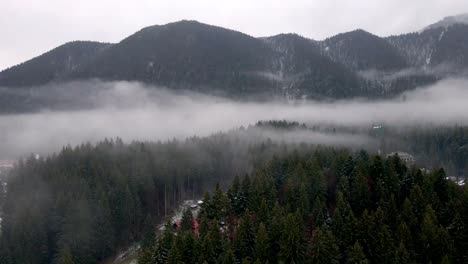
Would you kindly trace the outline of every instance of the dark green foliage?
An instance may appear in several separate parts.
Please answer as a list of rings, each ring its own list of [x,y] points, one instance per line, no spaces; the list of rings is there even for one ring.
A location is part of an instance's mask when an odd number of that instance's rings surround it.
[[[181,231],[185,232],[186,231],[192,231],[194,227],[192,226],[194,225],[193,222],[194,222],[193,215],[189,208],[185,209],[187,210],[184,210],[181,221],[181,228],[180,226]]]
[[[240,221],[239,227],[237,231],[236,238],[234,245],[236,250],[236,254],[239,259],[243,259],[245,258],[254,256],[255,246],[255,232],[253,224],[251,218],[252,217],[247,210],[246,212]]]
[[[445,171],[417,172],[416,168],[409,170],[398,158],[371,156],[364,152],[352,153],[346,150],[304,146],[280,153],[284,146],[271,145],[267,155],[251,146],[249,153],[264,160],[243,178],[235,178],[227,171],[236,169],[224,163],[220,149],[227,150],[228,143],[223,141],[215,148],[212,141],[208,141],[216,158],[203,161],[200,167],[193,164],[196,155],[185,156],[176,143],[150,145],[135,143],[127,146],[106,141],[95,147],[83,146],[74,150],[67,148],[58,155],[45,160],[23,160],[17,169],[4,205],[5,219],[0,241],[0,260],[8,264],[61,262],[66,263],[96,263],[113,253],[117,247],[141,239],[142,247],[139,263],[362,263],[466,263],[468,208],[468,191],[445,179]],[[190,211],[185,211],[182,218],[182,227],[176,231],[169,222],[163,233],[154,238],[154,222],[193,191],[200,195],[203,189],[212,187],[213,193],[206,192],[198,219],[198,234],[193,232],[193,217]],[[226,193],[214,182],[234,180]],[[185,163],[174,161],[166,152],[177,153],[178,159],[185,159]],[[24,189],[29,191],[26,196],[20,197]],[[227,175],[221,180],[218,174]]]
[[[155,142],[151,143],[134,142],[130,144],[123,144],[120,139],[103,141],[94,146],[86,144],[74,148],[66,147],[59,153],[46,159],[37,160],[32,158],[19,162],[18,167],[12,171],[8,184],[8,192],[2,202],[2,233],[0,239],[2,257],[11,259],[12,263],[49,263],[56,259],[66,245],[77,263],[95,263],[105,259],[114,254],[119,249],[141,240],[144,251],[153,250],[155,223],[159,222],[185,199],[199,197],[204,190],[212,189],[218,181],[228,182],[232,180],[237,172],[247,172],[253,162],[252,158],[268,159],[281,148],[272,143],[264,144],[261,150],[254,145],[234,143],[234,139],[227,135],[218,134],[208,138],[193,138],[182,141]],[[206,202],[210,207],[210,217],[224,218],[228,212],[227,203],[231,202],[219,187],[217,192]],[[183,229],[189,226],[186,215]],[[203,233],[203,220],[199,229]],[[239,163],[233,163],[234,156]]]
[[[306,247],[306,243],[304,226],[301,214],[300,215],[299,211],[294,214],[288,214],[284,221],[284,229],[280,238],[279,245],[280,243],[280,253],[279,251],[280,260],[286,263],[303,263],[305,259]]]
[[[315,231],[311,246],[309,263],[326,264],[324,263],[334,264],[338,264],[340,260],[340,252],[334,236],[332,232],[326,227],[321,227]]]
[[[219,216],[216,212],[225,211],[212,204],[204,205],[205,212],[201,218],[201,229],[207,229],[194,239],[202,244],[198,259],[210,263],[217,261],[223,263],[342,263],[350,264],[389,263],[463,263],[466,258],[466,217],[466,212],[461,203],[468,198],[464,190],[443,179],[439,170],[423,174],[423,179],[415,179],[419,174],[410,170],[397,158],[368,157],[366,153],[361,152],[352,157],[347,152],[332,152],[321,150],[310,153],[293,152],[283,159],[276,158],[241,181],[236,178],[226,197],[217,187],[213,197],[225,197],[230,200],[224,204],[225,210],[232,210],[228,226],[218,231]],[[327,195],[321,194],[321,187],[304,193],[304,185],[312,181],[320,184],[319,176],[326,166],[334,167],[340,179],[334,184],[343,184],[332,198],[329,185]],[[453,208],[459,208],[455,214],[440,214],[431,207],[442,204],[440,197],[444,197],[444,204],[454,204]],[[366,195],[358,195],[346,186],[346,181],[354,182],[357,176],[362,178],[360,185]],[[231,207],[239,202],[239,197],[245,197],[245,206],[251,208],[236,211]],[[401,187],[408,188],[408,182],[420,183],[424,189],[413,183],[405,196],[400,193]],[[440,219],[450,219],[450,224],[443,224]],[[349,204],[351,198],[360,203]],[[212,201],[211,195],[207,194],[205,199]],[[271,191],[270,180],[276,191]],[[274,205],[267,211],[274,199]],[[310,163],[311,155],[315,161]]]
[[[366,257],[361,246],[358,241],[356,241],[352,248],[349,250],[347,264],[368,264],[369,262]],[[402,262],[400,263],[404,263],[406,262]]]
[[[259,260],[259,261],[263,262],[269,259],[271,253],[270,248],[268,235],[267,230],[264,224],[260,223],[256,237],[255,246],[255,259]]]
[[[235,257],[234,253],[231,248],[228,248],[225,252],[223,259],[222,264],[233,264],[237,263],[236,257]]]

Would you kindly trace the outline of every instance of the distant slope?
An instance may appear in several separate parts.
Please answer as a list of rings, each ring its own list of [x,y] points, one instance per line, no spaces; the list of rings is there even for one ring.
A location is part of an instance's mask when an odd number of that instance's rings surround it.
[[[280,98],[296,99],[301,98],[326,99],[337,99],[355,97],[377,98],[390,97],[422,85],[427,85],[444,78],[466,74],[468,66],[468,25],[460,23],[462,16],[454,20],[437,23],[420,32],[382,38],[361,30],[357,30],[337,35],[322,41],[316,41],[293,34],[282,34],[265,38],[255,38],[240,32],[192,21],[184,21],[147,27],[115,44],[79,41],[67,43],[31,60],[0,72],[0,87],[8,87],[9,93],[0,92],[0,112],[14,112],[16,108],[31,112],[40,105],[28,94],[33,90],[39,93],[35,86],[79,80],[100,79],[107,81],[136,81],[172,89],[187,90],[245,100]],[[20,93],[10,91],[23,86]]]
[[[9,86],[7,87],[24,86],[41,85],[59,79],[96,57],[98,53],[113,45],[110,44],[87,41],[73,41],[60,46],[44,54],[23,63],[0,72],[0,86]]]
[[[339,34],[333,37],[327,39],[320,43],[323,54],[328,56],[335,61],[343,64],[350,69],[355,70],[396,70],[406,68],[407,64],[404,57],[389,43],[384,39],[362,30],[355,30],[355,31]]]
[[[132,35],[100,54],[92,61],[71,74],[70,78],[74,79],[99,78],[107,80],[134,80],[177,88],[182,88],[194,90],[222,90],[227,89],[229,93],[241,93],[256,92],[271,85],[269,81],[254,74],[269,67],[269,62],[275,55],[273,51],[261,41],[242,33],[204,24],[194,21],[183,21],[160,26],[147,27]]]
[[[318,98],[323,97],[336,98],[351,97],[357,94],[361,94],[359,90],[360,83],[356,75],[342,65],[331,60],[327,57],[320,54],[320,48],[317,43],[309,39],[307,39],[295,34],[282,34],[264,39],[274,50],[281,54],[279,58],[279,67],[278,76],[283,82],[283,90],[286,91],[288,96],[295,97],[307,97]]]
[[[421,32],[405,34],[398,36],[394,36],[387,38],[389,42],[403,54],[412,66],[419,67],[435,67],[443,64],[453,66],[455,70],[461,70],[468,66],[468,25],[456,24],[446,28],[440,27],[430,28]]]
[[[464,14],[462,14],[455,16],[449,16],[439,21],[424,28],[424,30],[428,30],[438,28],[447,28],[456,24],[467,24],[468,26],[468,13]]]

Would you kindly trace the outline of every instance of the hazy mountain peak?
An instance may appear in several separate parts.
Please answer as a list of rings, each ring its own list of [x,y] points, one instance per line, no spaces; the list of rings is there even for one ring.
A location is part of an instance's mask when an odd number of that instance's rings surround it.
[[[456,24],[468,24],[468,13],[464,13],[466,14],[462,14],[454,16],[450,16],[446,17],[439,21],[426,27],[423,31],[430,29],[439,28],[446,28]]]
[[[406,63],[403,57],[385,40],[373,34],[361,29],[357,29],[352,31],[336,35],[321,42],[321,46],[323,54],[327,55],[334,61],[341,63],[350,69],[355,70],[367,70],[371,69],[386,70],[400,69],[406,67]]]

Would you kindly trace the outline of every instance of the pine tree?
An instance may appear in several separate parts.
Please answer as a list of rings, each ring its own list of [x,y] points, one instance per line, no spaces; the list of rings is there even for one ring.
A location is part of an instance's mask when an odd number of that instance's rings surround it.
[[[448,228],[451,237],[453,241],[454,249],[455,249],[454,260],[458,263],[468,263],[468,250],[467,252],[468,244],[468,231],[459,213],[457,212],[451,224]]]
[[[199,225],[198,229],[199,233],[199,237],[204,238],[202,237],[206,236],[210,228],[209,223],[210,225],[210,222],[206,215],[202,215],[199,220]]]
[[[219,183],[216,186],[215,191],[212,198],[213,215],[209,218],[211,219],[215,219],[219,221],[221,221],[225,219],[227,213],[227,209],[229,201],[226,195],[221,189]]]
[[[284,222],[283,211],[281,207],[278,202],[276,202],[272,210],[272,216],[269,224],[267,225],[271,228],[269,228],[269,233],[268,235],[271,243],[270,244],[271,252],[275,253],[271,255],[269,259],[271,263],[278,263],[278,258],[277,253],[280,252],[280,245],[281,235],[284,229]]]
[[[243,179],[241,186],[240,192],[239,207],[241,213],[245,211],[248,207],[249,209],[249,203],[251,196],[251,181],[249,176],[247,174]]]
[[[213,219],[215,216],[215,208],[211,197],[209,193],[207,192],[205,192],[203,200],[203,204],[201,206],[199,214],[199,218],[205,217],[209,219]]]
[[[407,250],[404,243],[400,241],[398,249],[396,250],[394,258],[393,263],[397,264],[400,263],[406,263],[411,264],[409,263],[414,263],[411,258],[410,255]]]
[[[148,214],[144,222],[143,233],[143,237],[141,241],[141,247],[144,251],[145,250],[153,249],[155,245],[155,240],[156,236],[155,235],[155,231],[153,221],[151,217],[152,216]]]
[[[214,243],[211,239],[210,235],[209,234],[202,238],[200,252],[200,260],[201,262],[205,261],[208,263],[216,263],[217,259],[217,255],[215,251],[215,248]]]
[[[255,258],[260,261],[264,262],[265,261],[269,258],[270,254],[269,241],[267,231],[265,225],[262,223],[260,223],[257,234],[255,244]]]
[[[371,196],[368,183],[368,179],[362,170],[358,170],[355,178],[351,181],[350,200],[352,207],[358,216],[368,207],[370,200]]]
[[[415,217],[416,215],[417,223],[421,223],[421,222],[423,218],[424,212],[426,205],[426,200],[424,197],[420,187],[416,184],[411,191],[409,200],[410,200],[413,210]],[[408,224],[410,224],[409,221]]]
[[[197,251],[198,247],[198,240],[196,240],[193,233],[192,232],[188,232],[184,234],[183,240],[184,244],[182,254],[182,258],[184,263],[189,263],[195,259],[199,256],[199,252]]]
[[[369,262],[366,257],[363,251],[363,249],[358,241],[357,240],[354,244],[354,246],[349,250],[348,259],[346,262],[348,264],[368,264]]]
[[[184,211],[182,216],[180,230],[183,232],[189,231],[192,232],[193,230],[193,224],[194,220],[193,219],[193,215],[189,208],[186,208]]]
[[[440,261],[447,250],[449,246],[448,235],[445,229],[439,225],[434,211],[430,205],[428,205],[425,210],[423,220],[421,224],[421,232],[420,243],[422,247],[422,256],[425,261],[434,261],[432,262]]]
[[[311,214],[313,223],[312,228],[315,228],[323,225],[325,222],[327,218],[327,210],[325,202],[319,198],[318,199],[317,197],[312,206],[312,209]]]
[[[222,264],[233,264],[237,263],[236,257],[235,257],[234,253],[230,247],[225,251],[225,253],[223,259]]]
[[[450,264],[451,263],[449,257],[446,255],[445,254],[441,261],[441,264]]]
[[[257,220],[260,222],[269,222],[270,218],[270,209],[265,198],[264,197],[261,201],[259,211],[258,209],[257,216]]]
[[[152,263],[155,264],[166,264],[169,257],[169,254],[173,244],[174,239],[174,235],[172,231],[172,227],[170,221],[166,221],[165,228],[162,235],[158,241],[157,244],[156,249],[153,256],[152,257]]]
[[[448,181],[446,177],[445,171],[441,168],[435,172],[435,179],[433,187],[433,189],[437,194],[440,201],[443,204],[447,203],[449,199],[449,194]]]
[[[252,223],[251,218],[249,211],[247,211],[242,218],[239,227],[237,231],[237,236],[234,242],[235,243],[236,253],[239,259],[244,259],[244,258],[253,256],[255,248],[255,238],[254,227]]]
[[[243,211],[245,209],[243,204],[242,201],[240,187],[240,180],[238,176],[237,175],[234,179],[232,184],[227,193],[228,199],[229,197],[230,207],[231,209],[235,215],[239,216]]]
[[[298,211],[294,214],[287,214],[284,224],[284,230],[282,231],[279,243],[280,249],[280,258],[283,262],[288,263],[302,263],[304,262],[306,247],[306,241],[304,235],[304,225],[302,220],[302,216]]]
[[[418,225],[418,219],[416,215],[414,214],[413,207],[409,199],[405,199],[402,207],[401,214],[400,219],[401,217],[401,221],[405,222],[412,231],[416,231],[416,229]]]
[[[379,207],[376,211],[374,215],[374,222],[372,228],[372,235],[371,239],[372,243],[373,260],[374,260],[378,263],[392,263],[393,258],[394,246],[392,237],[390,229],[385,223],[385,216],[383,210]]]
[[[314,232],[314,234],[311,246],[310,253],[309,263],[318,264],[338,264],[340,261],[340,252],[334,236],[330,230],[326,227],[321,227]],[[300,263],[299,261],[295,263]]]
[[[168,255],[167,262],[167,263],[182,264],[184,263],[183,253],[184,249],[184,244],[183,237],[179,235],[180,236],[175,236],[175,238],[172,245]]]
[[[337,239],[338,244],[343,251],[352,245],[356,238],[355,231],[357,227],[356,218],[355,218],[351,208],[348,203],[344,201],[343,195],[340,191],[337,195],[337,207],[335,211],[333,216],[332,229]]]
[[[75,264],[70,248],[68,246],[64,246],[59,253],[59,255],[57,261],[58,264]]]
[[[404,221],[401,221],[400,224],[397,229],[397,237],[399,241],[405,245],[405,247],[411,256],[414,252],[414,247],[413,238],[411,232],[409,228]]]

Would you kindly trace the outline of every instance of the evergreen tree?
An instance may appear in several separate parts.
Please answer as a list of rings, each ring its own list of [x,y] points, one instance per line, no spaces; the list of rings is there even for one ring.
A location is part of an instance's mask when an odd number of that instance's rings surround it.
[[[224,257],[222,263],[223,264],[233,264],[237,263],[236,257],[235,257],[234,253],[231,248],[228,248],[225,252]]]
[[[214,209],[212,217],[209,218],[214,219],[215,219],[219,221],[225,220],[224,219],[227,213],[227,209],[229,201],[227,197],[223,191],[221,189],[218,182],[216,186],[214,194],[212,200],[213,209]]]
[[[145,250],[153,249],[155,245],[156,241],[155,240],[156,236],[155,235],[155,231],[152,218],[151,219],[151,215],[148,214],[145,220],[144,224],[143,233],[143,237],[141,241],[141,247],[144,251]]]
[[[305,258],[306,245],[306,241],[304,235],[304,226],[301,215],[298,211],[294,214],[288,214],[285,219],[284,225],[284,229],[282,232],[279,243],[280,249],[280,258],[283,262],[288,263],[303,263]]]
[[[345,262],[348,264],[368,264],[369,262],[366,257],[361,246],[357,240],[354,244],[354,245],[349,251],[348,260]]]
[[[166,221],[165,227],[163,233],[159,239],[156,246],[156,249],[152,257],[152,263],[157,264],[163,264],[167,263],[169,256],[174,240],[174,235],[172,231],[172,227],[170,221]]]
[[[198,249],[198,240],[196,240],[193,233],[192,232],[188,232],[184,234],[183,241],[183,245],[182,258],[184,263],[189,263],[197,258],[199,254]]]
[[[193,215],[189,208],[186,208],[184,211],[182,216],[180,229],[182,232],[191,231],[189,232],[193,231],[193,224],[194,220],[193,219]]]
[[[454,260],[458,263],[468,263],[468,254],[467,250],[468,246],[468,231],[459,213],[457,212],[451,224],[448,228],[451,239],[452,237],[454,248]]]
[[[75,264],[70,248],[68,246],[64,246],[60,252],[59,251],[59,255],[57,261],[58,264]]]
[[[240,180],[238,176],[237,175],[234,179],[232,184],[227,193],[227,195],[229,199],[230,204],[230,208],[232,209],[234,214],[238,216],[243,212],[245,208],[242,200],[240,186]]]
[[[271,264],[272,263],[278,263],[278,258],[277,253],[280,252],[280,242],[283,230],[284,230],[284,226],[285,226],[283,218],[283,211],[281,207],[277,201],[275,205],[272,210],[272,215],[271,220],[268,226],[270,227],[268,236],[270,239],[270,244],[271,252],[276,252],[276,254],[272,254],[269,259]]]
[[[342,250],[342,253],[346,249],[352,246],[353,241],[355,241],[356,237],[355,232],[357,227],[356,220],[352,211],[348,203],[344,201],[343,195],[340,191],[337,196],[337,207],[333,216],[332,229],[337,239],[338,244]]]
[[[175,236],[173,243],[169,251],[168,257],[167,259],[167,263],[181,264],[184,263],[183,253],[184,249],[184,244],[183,237],[179,235],[180,236]]]
[[[237,232],[237,236],[235,242],[236,253],[239,259],[243,259],[247,257],[251,257],[254,255],[255,245],[255,233],[254,228],[249,211],[247,211],[242,218]]]
[[[422,257],[425,262],[431,261],[436,262],[440,261],[444,255],[447,251],[449,246],[448,235],[445,229],[439,225],[434,211],[430,205],[428,205],[425,210],[423,220],[421,226],[421,234],[420,241],[422,248]]]
[[[406,249],[405,244],[402,242],[401,241],[397,250],[396,250],[394,258],[393,263],[397,264],[398,263],[409,263],[407,264],[413,263],[413,262],[407,250]]]
[[[256,237],[255,246],[255,258],[260,261],[263,262],[269,259],[270,253],[269,243],[268,234],[265,225],[262,223],[260,223],[257,233]]]
[[[325,227],[321,227],[315,231],[311,246],[310,253],[309,263],[320,264],[338,264],[340,261],[340,252],[334,236],[330,230]]]

